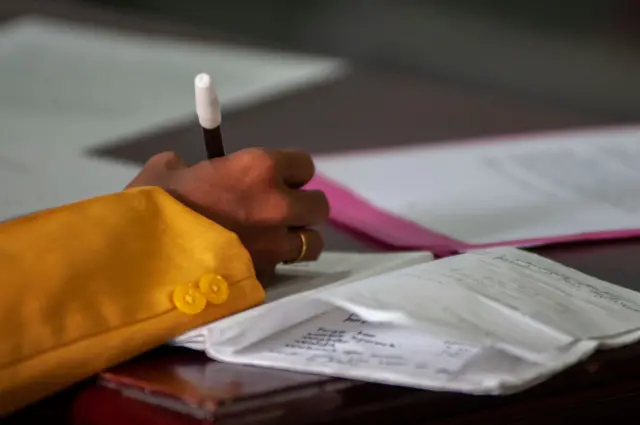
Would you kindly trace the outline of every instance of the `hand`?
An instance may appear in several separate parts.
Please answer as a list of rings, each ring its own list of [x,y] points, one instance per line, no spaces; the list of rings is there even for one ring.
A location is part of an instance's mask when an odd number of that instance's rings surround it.
[[[300,261],[312,261],[318,258],[324,247],[321,235],[317,231],[306,228],[324,222],[329,216],[329,206],[326,196],[320,191],[300,189],[314,176],[315,168],[311,157],[303,152],[291,150],[270,151],[261,149],[246,149],[222,158],[203,161],[191,167],[187,166],[175,153],[165,152],[152,157],[128,186],[159,186],[189,207],[237,234],[252,257],[257,274],[262,277],[272,274],[279,263],[298,260],[303,248],[303,242],[299,232],[303,229],[306,242],[306,251]]]

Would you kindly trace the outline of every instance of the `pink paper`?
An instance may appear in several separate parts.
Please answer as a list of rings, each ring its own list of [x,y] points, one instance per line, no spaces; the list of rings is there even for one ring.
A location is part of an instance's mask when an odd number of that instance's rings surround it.
[[[439,256],[445,256],[474,249],[478,249],[502,246],[521,247],[527,247],[568,242],[611,239],[620,239],[640,236],[640,229],[633,229],[602,231],[538,238],[507,241],[499,241],[481,244],[469,244],[434,231],[428,229],[418,224],[378,208],[354,193],[328,178],[321,175],[317,175],[305,188],[324,190],[331,204],[331,221],[369,236],[386,244],[400,248],[409,249],[428,250]]]
[[[471,248],[467,244],[439,233],[429,230],[410,221],[379,209],[357,195],[342,187],[338,184],[323,176],[318,175],[304,188],[323,190],[329,199],[331,206],[331,212],[330,219],[339,224],[356,230],[383,242],[400,248],[415,249],[426,249],[437,255],[448,255]]]

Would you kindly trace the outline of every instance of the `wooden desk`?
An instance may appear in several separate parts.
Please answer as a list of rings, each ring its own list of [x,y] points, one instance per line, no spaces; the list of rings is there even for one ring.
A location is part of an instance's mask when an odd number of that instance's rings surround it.
[[[613,117],[589,115],[544,104],[537,104],[515,97],[498,96],[489,91],[456,86],[390,71],[356,68],[341,80],[312,88],[226,115],[224,119],[226,142],[231,150],[252,146],[295,146],[316,153],[336,152],[371,147],[518,132],[618,123]],[[584,378],[592,375],[585,365],[529,392],[510,398],[480,398],[409,390],[370,384],[357,385],[337,408],[317,417],[298,416],[298,423],[313,419],[343,423],[364,419],[396,423],[414,418],[422,423],[486,423],[568,423],[580,421],[631,423],[640,386],[636,371],[617,360],[631,354],[622,350],[606,360],[608,373],[596,379]],[[626,287],[640,290],[640,240],[605,243],[555,246],[536,250],[542,254],[593,275]],[[182,35],[206,39],[209,35],[135,18],[126,18],[69,3],[64,5],[28,1],[0,7],[0,19],[36,12],[157,33]],[[195,122],[188,122],[162,132],[97,150],[93,154],[142,162],[152,154],[167,149],[175,149],[191,162],[201,158],[200,134]],[[102,407],[107,412],[116,406],[113,393],[104,392],[90,383],[31,407],[13,418],[14,423],[38,420],[62,422],[67,416],[69,406],[82,410]],[[328,249],[355,250],[371,250],[370,246],[328,225],[324,230]],[[96,405],[83,404],[93,394],[101,394],[103,402]],[[159,416],[167,423],[184,423],[170,415],[162,411]],[[159,412],[155,409],[148,408],[147,421]],[[145,417],[140,417],[137,422],[146,424]]]

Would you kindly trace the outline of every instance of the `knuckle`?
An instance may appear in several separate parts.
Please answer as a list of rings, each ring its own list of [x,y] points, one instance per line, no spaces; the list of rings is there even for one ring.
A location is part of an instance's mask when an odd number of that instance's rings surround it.
[[[313,158],[309,152],[297,149],[287,149],[285,150],[279,151],[279,154],[288,159],[286,162],[287,166],[296,170],[297,170],[297,174],[304,175],[304,180],[310,180],[315,175],[316,167]]]
[[[255,206],[252,211],[251,220],[254,224],[265,225],[279,225],[286,221],[292,211],[293,207],[289,199],[283,194],[277,192],[262,199],[262,201],[255,204]]]
[[[274,224],[278,224],[284,222],[291,214],[293,207],[291,201],[283,194],[277,193],[269,197],[269,201],[265,203],[264,208],[265,219]]]
[[[254,173],[254,175],[260,178],[264,178],[266,176],[274,175],[276,170],[276,162],[273,154],[264,149],[258,148],[250,148],[237,153],[244,169]]]

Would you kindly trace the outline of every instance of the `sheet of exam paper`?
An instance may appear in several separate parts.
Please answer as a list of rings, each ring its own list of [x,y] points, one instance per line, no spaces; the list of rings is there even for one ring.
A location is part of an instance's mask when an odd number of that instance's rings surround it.
[[[470,244],[480,244],[548,237],[606,230],[639,229],[640,223],[640,127],[634,127],[590,130],[510,137],[437,145],[426,145],[315,158],[318,171],[363,198],[376,207],[429,229]]]
[[[312,293],[295,295],[275,308],[257,307],[247,316],[240,314],[212,324],[208,329],[207,352],[211,357],[225,361],[294,370],[426,388],[498,393],[524,388],[558,372],[593,353],[599,347],[627,344],[640,339],[640,294],[597,279],[533,254],[510,248],[496,248],[414,265]]]

